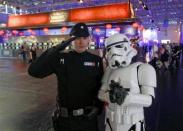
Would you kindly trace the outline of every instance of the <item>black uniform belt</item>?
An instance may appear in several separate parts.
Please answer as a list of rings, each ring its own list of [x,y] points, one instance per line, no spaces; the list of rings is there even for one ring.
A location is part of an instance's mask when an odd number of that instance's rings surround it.
[[[63,117],[76,116],[80,116],[84,115],[84,108],[75,109],[73,110],[69,110],[68,108],[64,107],[59,107],[59,110],[58,108],[60,116]]]

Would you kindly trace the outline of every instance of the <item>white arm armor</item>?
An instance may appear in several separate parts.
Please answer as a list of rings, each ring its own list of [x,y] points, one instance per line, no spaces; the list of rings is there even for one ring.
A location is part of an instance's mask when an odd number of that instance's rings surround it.
[[[124,103],[122,104],[125,106],[138,106],[149,107],[152,103],[152,97],[148,95],[140,94],[135,94],[129,93],[129,94],[125,99]]]
[[[147,64],[143,64],[139,66],[138,71],[138,78],[139,86],[141,91],[140,94],[136,94],[132,93],[129,92],[129,94],[126,98],[123,104],[124,105],[128,106],[133,105],[147,107],[151,105],[152,101],[152,96],[155,97],[154,93],[154,89],[156,86],[156,73],[154,69],[151,65]]]
[[[98,94],[98,98],[103,101],[107,102],[111,101],[109,100],[108,85],[107,84],[108,78],[111,72],[111,69],[108,67],[105,72],[102,79],[102,85],[101,89],[100,89]]]
[[[105,102],[109,103],[110,101],[109,96],[109,92],[108,91],[101,88],[99,91],[98,96],[99,99]]]
[[[155,87],[157,87],[156,73],[154,68],[151,65],[147,64],[143,64],[139,66],[138,71],[138,80],[141,90],[142,94],[154,96],[152,97],[155,97],[154,90]]]

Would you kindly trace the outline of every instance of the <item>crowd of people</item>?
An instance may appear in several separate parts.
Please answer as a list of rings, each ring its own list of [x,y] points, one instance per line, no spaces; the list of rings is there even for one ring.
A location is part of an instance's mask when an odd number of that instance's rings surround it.
[[[37,49],[36,45],[32,44],[30,48],[28,48],[28,47],[25,42],[24,44],[22,44],[19,50],[19,54],[21,58],[23,61],[23,62],[27,63],[26,62],[30,63],[36,59],[37,57]]]
[[[152,57],[149,63],[156,69],[159,70],[163,69],[164,70],[172,69],[177,68],[180,66],[180,59],[182,51],[182,48],[180,44],[170,43],[172,44],[163,44],[160,46],[159,46],[155,44],[152,48],[152,52],[151,50]]]
[[[159,44],[155,43],[151,46],[149,46],[145,45],[141,47],[136,47],[138,54],[142,54],[143,59],[154,67],[155,69],[160,70],[166,70],[178,68],[180,65],[180,58],[182,51],[183,48],[182,48],[181,44],[174,43],[164,44]],[[40,53],[38,53],[39,51],[38,47],[36,44],[32,44],[30,47],[25,43],[21,45],[19,51],[19,55],[20,55],[23,62],[30,63],[35,60]],[[102,52],[106,50],[100,48],[100,52],[99,53],[103,50]],[[145,60],[147,56],[148,54],[148,60]],[[138,49],[141,48],[141,50]],[[135,56],[134,60],[136,58]]]

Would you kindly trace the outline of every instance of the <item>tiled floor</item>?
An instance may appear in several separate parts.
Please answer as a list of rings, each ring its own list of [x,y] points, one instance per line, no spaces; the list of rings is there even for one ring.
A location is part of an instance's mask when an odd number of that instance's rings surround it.
[[[147,131],[183,131],[183,69],[181,68],[177,69],[179,70],[167,71],[158,73],[158,87],[156,90],[156,98],[151,108],[147,109],[145,113],[146,113],[146,123],[148,124],[148,128]]]
[[[51,114],[54,108],[55,103],[56,87],[56,82],[53,76],[43,79],[36,79],[31,77],[26,73],[27,65],[22,63],[21,61],[11,60],[7,60],[3,59],[5,60],[0,60],[0,131],[49,131],[51,127]]]
[[[26,72],[27,68],[27,64],[23,64],[20,60],[6,59],[0,59],[0,131],[51,131],[51,115],[54,108],[55,103],[56,89],[56,80],[54,76],[49,77],[44,79],[36,79],[29,76]],[[152,107],[145,109],[146,123],[147,127],[147,131],[183,131],[183,73],[183,69],[180,68],[179,70],[175,70],[171,72],[167,71],[158,73],[158,86],[156,90],[156,98],[153,103]]]

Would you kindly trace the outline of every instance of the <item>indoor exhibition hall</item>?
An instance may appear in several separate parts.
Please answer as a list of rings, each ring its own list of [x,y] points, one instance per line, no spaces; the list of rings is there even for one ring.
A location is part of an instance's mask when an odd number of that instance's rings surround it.
[[[183,0],[0,0],[0,131],[183,131]]]

